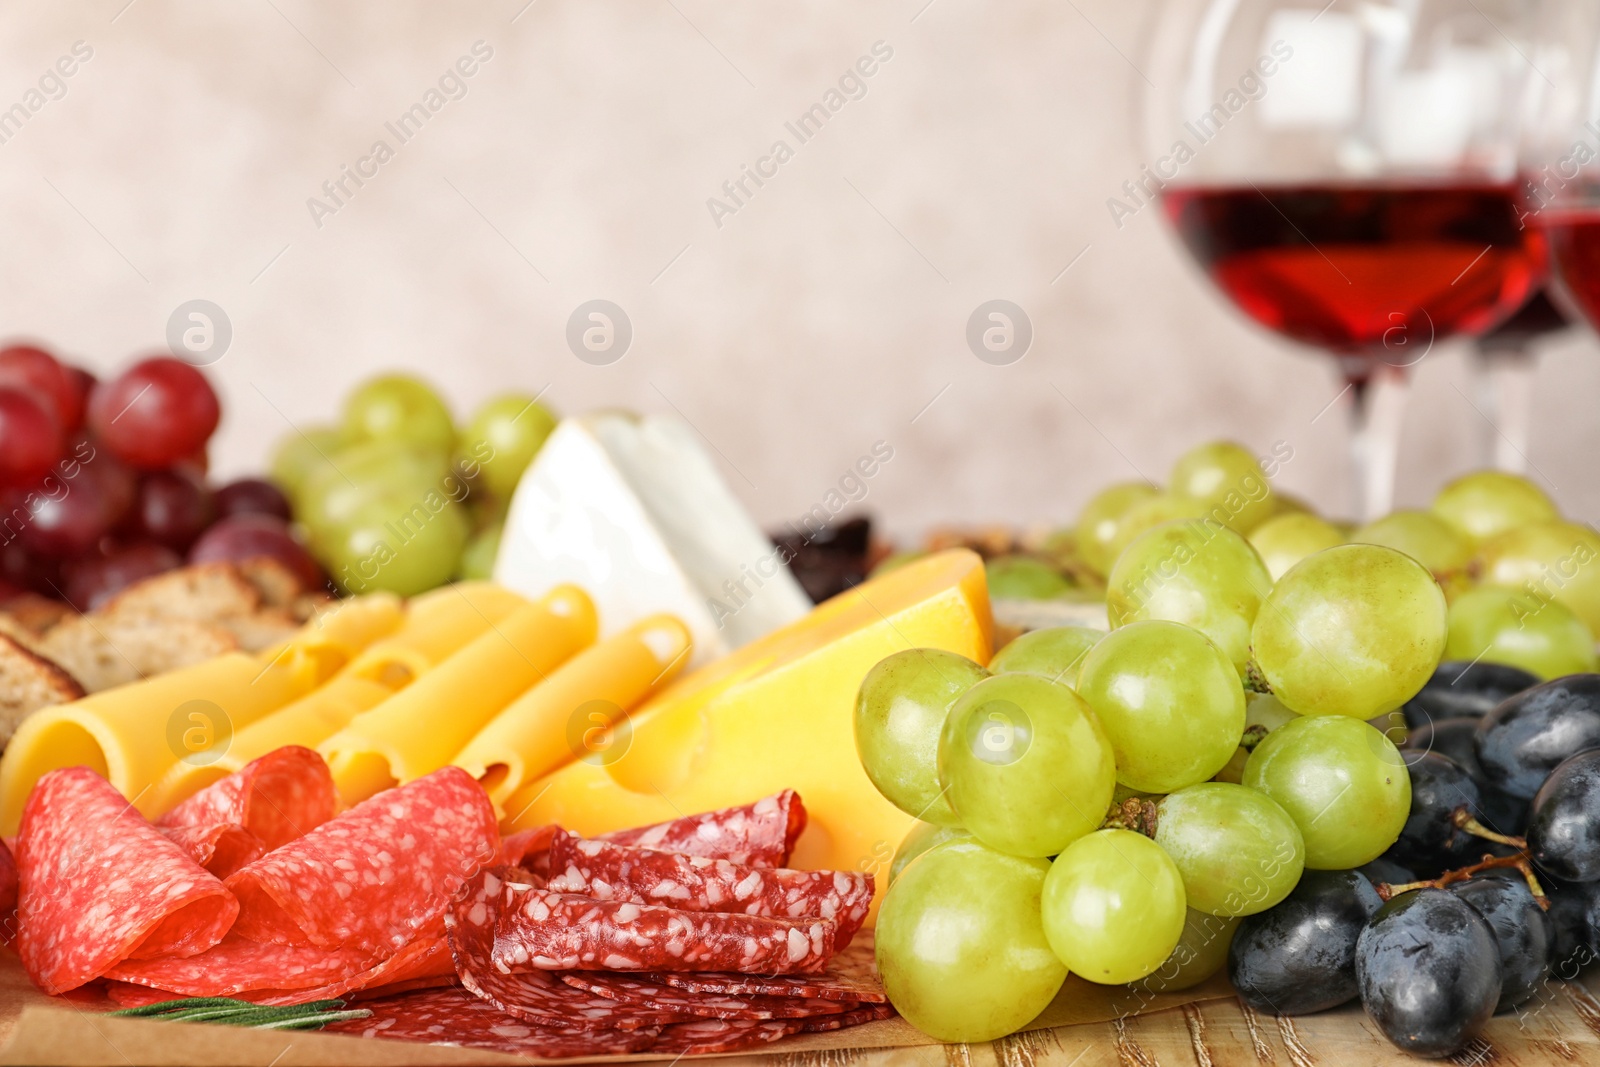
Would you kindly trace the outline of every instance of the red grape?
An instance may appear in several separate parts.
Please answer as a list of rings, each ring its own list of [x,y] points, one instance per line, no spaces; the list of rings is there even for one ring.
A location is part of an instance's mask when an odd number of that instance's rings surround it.
[[[98,439],[121,459],[140,470],[164,469],[200,450],[219,424],[220,408],[216,395],[202,373],[183,361],[168,357],[156,357],[139,362],[111,381],[96,385],[89,399],[89,423]]]
[[[124,532],[135,539],[152,541],[180,551],[186,550],[214,519],[216,513],[212,495],[202,484],[177,471],[158,471],[145,474],[140,478],[137,498],[124,525]]]
[[[34,391],[15,386],[0,385],[0,482],[12,485],[27,483],[43,476],[62,454],[63,438],[59,423],[45,402]]]
[[[189,563],[224,561],[240,561],[263,556],[277,559],[288,567],[308,590],[323,586],[325,580],[320,568],[305,548],[291,536],[287,524],[277,517],[261,514],[239,514],[221,520],[209,528],[194,545],[188,556]]]
[[[250,513],[272,515],[286,521],[292,518],[290,504],[280,489],[271,483],[262,479],[247,478],[234,481],[215,491],[215,501],[219,517]]]
[[[26,510],[29,519],[20,532],[21,543],[35,556],[58,560],[66,560],[92,552],[112,526],[112,505],[98,479],[91,474],[92,465],[85,465],[76,478],[69,480],[51,474],[28,490]]]
[[[58,598],[62,596],[62,580],[59,562],[37,557],[28,551],[19,540],[14,539],[0,546],[0,578],[10,584],[48,596]],[[14,512],[9,512],[6,517],[8,521]]]
[[[118,592],[145,578],[177,568],[182,564],[181,558],[167,546],[150,543],[140,543],[117,549],[104,556],[95,556],[74,561],[66,566],[65,597],[82,612],[100,607]]]
[[[78,428],[83,418],[84,397],[73,374],[45,350],[29,345],[16,345],[0,349],[0,383],[32,390],[51,407],[63,432],[70,434]]]

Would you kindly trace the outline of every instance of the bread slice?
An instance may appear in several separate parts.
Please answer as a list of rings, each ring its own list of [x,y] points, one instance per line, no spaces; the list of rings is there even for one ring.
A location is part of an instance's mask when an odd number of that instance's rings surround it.
[[[216,623],[234,636],[240,649],[250,652],[256,652],[279,645],[288,640],[301,625],[285,608],[269,608],[247,615],[221,619]]]
[[[267,608],[286,608],[307,591],[299,578],[281,561],[272,557],[260,556],[241,561],[235,564],[242,577],[257,589],[262,603]]]
[[[0,747],[9,742],[23,718],[35,710],[76,700],[85,695],[85,691],[71,675],[49,660],[35,654],[10,637],[0,635]]]
[[[89,694],[187,666],[239,648],[239,641],[224,627],[216,623],[181,619],[154,619],[122,614],[104,615],[93,613],[64,621],[53,628],[40,642],[40,652],[69,672]]]
[[[71,606],[62,601],[29,592],[21,594],[6,601],[0,607],[0,613],[10,617],[27,630],[35,634],[42,634],[68,616],[78,614]]]
[[[104,618],[116,617],[215,622],[222,619],[252,614],[262,606],[262,594],[233,563],[219,562],[183,567],[147,578],[121,591],[91,614]]]

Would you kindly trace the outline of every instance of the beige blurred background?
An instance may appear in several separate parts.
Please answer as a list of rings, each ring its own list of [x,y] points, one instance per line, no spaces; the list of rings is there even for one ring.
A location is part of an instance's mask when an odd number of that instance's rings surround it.
[[[101,372],[162,345],[169,313],[190,298],[214,300],[232,319],[232,348],[210,369],[226,405],[212,460],[223,475],[256,470],[287,426],[329,421],[349,386],[380,369],[409,368],[434,380],[462,415],[498,389],[541,390],[564,413],[606,405],[682,413],[718,452],[733,486],[769,525],[808,510],[880,439],[895,450],[863,503],[901,534],[941,521],[1066,520],[1099,485],[1142,474],[1159,480],[1182,449],[1208,436],[1231,435],[1264,452],[1281,440],[1295,452],[1278,483],[1337,513],[1351,510],[1345,422],[1327,361],[1257,331],[1207,289],[1151,209],[1115,227],[1105,204],[1142,161],[1130,114],[1149,3],[928,0],[737,5],[696,0],[510,0],[494,3],[111,0],[52,4],[37,0],[0,7],[0,108],[10,107],[81,40],[94,54],[0,149],[0,335],[35,337]],[[1600,481],[1592,471],[1600,350],[1583,330],[1548,345],[1536,381],[1532,471],[1576,518],[1600,518]],[[1485,424],[1461,347],[1441,345],[1419,365],[1398,483],[1402,502],[1424,501],[1447,477],[1476,465]],[[878,42],[892,51],[852,99],[719,226],[706,203],[787,130]],[[964,341],[968,315],[991,297],[1019,303],[1034,324],[1032,349],[1010,367],[980,363]],[[580,362],[564,342],[568,315],[594,297],[621,305],[635,333],[624,357],[605,367]],[[404,145],[387,128],[479,42],[493,53]],[[384,139],[395,153],[333,213],[315,219],[306,202]]]

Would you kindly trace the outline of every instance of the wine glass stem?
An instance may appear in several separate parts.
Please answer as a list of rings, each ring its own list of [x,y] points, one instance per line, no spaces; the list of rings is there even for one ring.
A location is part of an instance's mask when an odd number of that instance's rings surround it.
[[[1526,457],[1531,427],[1533,377],[1535,369],[1532,352],[1523,346],[1486,348],[1474,346],[1474,361],[1478,374],[1479,408],[1483,418],[1481,461],[1497,469],[1519,474],[1527,473]]]
[[[1351,446],[1359,498],[1358,510],[1361,521],[1368,522],[1387,514],[1393,503],[1395,476],[1404,412],[1409,391],[1409,378],[1403,370],[1383,367],[1364,378],[1350,380]]]

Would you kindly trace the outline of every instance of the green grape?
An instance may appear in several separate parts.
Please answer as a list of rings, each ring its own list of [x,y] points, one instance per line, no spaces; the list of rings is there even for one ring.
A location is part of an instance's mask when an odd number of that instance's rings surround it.
[[[1443,653],[1446,633],[1446,601],[1440,588],[1425,567],[1403,553],[1376,545],[1352,544],[1324,550],[1300,562],[1279,580],[1257,615],[1252,633],[1254,661],[1272,691],[1286,707],[1303,715],[1340,715],[1365,720],[1398,707],[1416,693],[1431,676]]]
[[[1222,770],[1212,777],[1216,781],[1237,784],[1241,782],[1245,765],[1254,746],[1269,733],[1280,726],[1299,717],[1297,713],[1285,708],[1272,694],[1247,694],[1245,728],[1241,743]]]
[[[1041,893],[1049,866],[1044,860],[1008,856],[971,841],[954,841],[924,853],[903,870],[884,895],[875,931],[876,963],[891,1003],[910,1023],[943,1042],[982,1042],[1008,1035],[1030,1021],[1055,997],[1068,973],[1046,940],[1041,920]]]
[[[1064,681],[1069,685],[1075,682],[1083,655],[1098,641],[1105,636],[1105,632],[1085,627],[1061,626],[1041,629],[1022,634],[1005,645],[990,661],[987,669],[993,674],[1025,672],[1043,675],[1055,681]]]
[[[1077,681],[1078,694],[1092,707],[1113,747],[1119,784],[1150,793],[1166,793],[1204,781],[1220,771],[1238,747],[1245,724],[1245,697],[1237,670],[1219,648],[1201,632],[1177,623],[1153,620],[1133,623],[1111,632],[1086,654]]]
[[[1181,495],[1163,493],[1135,505],[1123,516],[1110,544],[1112,567],[1135,539],[1159,525],[1185,520],[1204,520],[1209,517],[1210,507],[1205,502]]]
[[[1561,520],[1525,526],[1506,532],[1481,545],[1475,565],[1482,583],[1520,590],[1535,602],[1553,599],[1567,606],[1594,633],[1600,633],[1600,536],[1590,527]]]
[[[1315,514],[1315,509],[1307,502],[1301,498],[1275,489],[1272,496],[1273,506],[1272,517],[1298,513]]]
[[[1271,732],[1255,749],[1245,768],[1243,785],[1267,795],[1288,813],[1303,834],[1306,868],[1337,870],[1353,868],[1374,860],[1393,844],[1408,819],[1412,787],[1404,761],[1392,741],[1366,722],[1341,716],[1301,717]]]
[[[1105,828],[1076,840],[1052,862],[1042,893],[1043,927],[1051,948],[1069,970],[1092,983],[1113,984],[1133,982],[1154,972],[1173,953],[1185,926],[1186,907],[1182,879],[1172,859],[1156,843],[1136,832]]]
[[[991,597],[1018,599],[1053,599],[1072,589],[1072,583],[1054,568],[1039,560],[1024,556],[999,556],[985,564],[987,584]]]
[[[899,551],[891,554],[876,564],[870,573],[870,577],[877,577],[900,568],[925,557],[930,553],[923,551]]]
[[[317,537],[334,536],[379,498],[421,502],[431,493],[440,500],[448,499],[443,490],[450,469],[447,461],[441,453],[412,448],[401,442],[378,440],[352,444],[330,457],[330,462],[310,475],[295,496],[296,515]]]
[[[1200,500],[1207,504],[1212,518],[1241,533],[1247,533],[1275,513],[1271,486],[1256,457],[1244,447],[1230,441],[1215,441],[1195,447],[1179,458],[1171,472],[1169,489],[1172,493]]]
[[[901,651],[882,660],[869,671],[859,688],[854,715],[854,731],[858,756],[870,780],[889,801],[912,816],[941,826],[960,823],[939,781],[938,760],[940,736],[953,702],[989,674],[982,666],[958,654],[936,649],[921,648]]]
[[[1485,585],[1464,594],[1449,607],[1445,659],[1483,661],[1518,666],[1546,679],[1595,669],[1595,639],[1583,622],[1558,600],[1534,601],[1518,591]]]
[[[1079,514],[1075,529],[1077,549],[1081,558],[1096,574],[1103,576],[1109,573],[1116,556],[1113,546],[1117,544],[1122,520],[1136,506],[1161,495],[1157,488],[1145,482],[1127,482],[1113,485],[1092,497]]]
[[[1345,542],[1344,534],[1335,526],[1312,514],[1297,512],[1288,512],[1271,518],[1253,530],[1247,539],[1261,557],[1274,582],[1296,563],[1310,555]]]
[[[471,530],[463,507],[440,495],[438,511],[410,496],[379,496],[372,499],[343,526],[314,535],[312,549],[317,558],[346,592],[359,593],[383,590],[409,597],[447,583],[455,572]]]
[[[959,827],[941,826],[931,823],[919,821],[908,832],[893,856],[887,878],[887,884],[892,885],[906,867],[919,856],[951,841],[977,841],[968,833]]]
[[[1227,961],[1228,951],[1241,918],[1213,915],[1190,907],[1186,911],[1184,926],[1177,945],[1164,963],[1149,975],[1132,984],[1135,990],[1152,996],[1192,988],[1220,971]]]
[[[456,433],[449,411],[433,389],[418,379],[407,375],[393,374],[373,378],[358,386],[346,399],[343,414],[343,430],[350,440],[394,439],[448,455],[456,441]]]
[[[1302,835],[1293,818],[1268,796],[1242,785],[1208,782],[1174,792],[1158,802],[1155,840],[1173,860],[1182,877],[1188,907],[1223,916],[1243,916],[1266,910],[1283,900],[1294,889],[1304,868],[1305,850]]]
[[[1483,470],[1468,474],[1447,484],[1434,499],[1430,509],[1471,543],[1477,544],[1517,527],[1559,519],[1559,512],[1548,496],[1530,481],[1515,474],[1493,470]]]
[[[1108,582],[1107,611],[1113,629],[1138,621],[1157,619],[1181,623],[1201,631],[1215,643],[1242,674],[1249,660],[1252,623],[1273,582],[1256,551],[1237,533],[1211,523],[1171,522],[1151,529],[1131,543],[1117,561]]]
[[[1115,774],[1111,745],[1090,707],[1069,687],[1032,674],[1020,673],[991,676],[968,689],[951,708],[938,745],[939,780],[960,823],[987,846],[1015,855],[1035,857],[1052,856],[1102,823],[1114,790]]]
[[[510,496],[524,472],[558,423],[557,417],[532,397],[515,394],[505,394],[491,400],[478,410],[461,434],[456,448],[464,467],[475,462],[482,472],[478,476],[489,492],[503,498]]]
[[[1448,591],[1464,589],[1467,578],[1466,570],[1474,555],[1470,542],[1433,512],[1417,510],[1400,510],[1359,528],[1348,538],[1351,542],[1385,546],[1409,555],[1427,568]]]
[[[329,465],[329,458],[339,452],[345,443],[341,430],[333,427],[309,427],[302,430],[292,430],[283,436],[269,464],[270,478],[289,496],[294,498],[302,485],[319,470]]]
[[[461,555],[456,576],[463,580],[491,580],[503,530],[503,524],[495,523],[482,529],[471,537]]]

